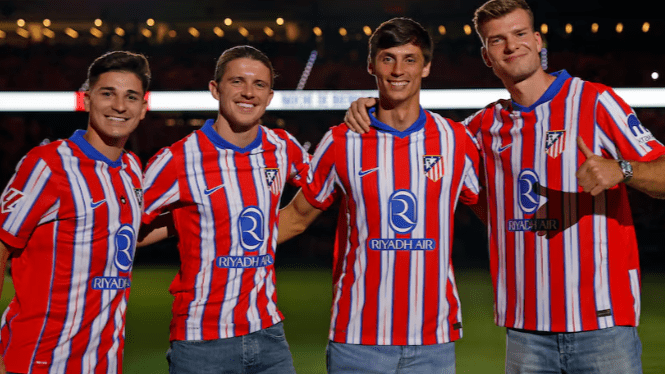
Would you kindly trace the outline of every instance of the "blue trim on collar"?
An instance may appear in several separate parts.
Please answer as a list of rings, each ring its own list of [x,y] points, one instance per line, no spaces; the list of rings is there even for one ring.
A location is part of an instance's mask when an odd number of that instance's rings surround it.
[[[522,112],[528,112],[532,111],[537,107],[542,104],[551,100],[557,95],[564,84],[571,76],[566,70],[560,70],[560,71],[549,74],[557,78],[551,85],[550,85],[546,91],[535,103],[528,107],[521,106],[521,105],[513,101],[512,100],[512,104],[514,109]]]
[[[260,125],[258,128],[257,136],[250,144],[243,148],[241,148],[229,142],[219,135],[212,126],[216,120],[212,119],[208,119],[204,124],[201,130],[206,136],[216,147],[224,149],[229,149],[240,153],[244,153],[248,152],[262,144],[263,131]]]
[[[104,162],[110,166],[108,167],[118,167],[122,165],[122,156],[115,161],[111,160],[100,152],[89,143],[84,137],[86,130],[79,130],[81,129],[75,131],[73,135],[68,139],[78,146],[85,155],[92,160]]]
[[[421,106],[419,109],[419,117],[410,127],[403,131],[399,131],[392,127],[378,120],[375,115],[376,109],[375,107],[369,109],[369,113],[371,122],[371,126],[375,127],[379,131],[393,134],[393,135],[398,137],[403,138],[417,131],[421,130],[424,126],[426,122],[427,118],[425,113]]]

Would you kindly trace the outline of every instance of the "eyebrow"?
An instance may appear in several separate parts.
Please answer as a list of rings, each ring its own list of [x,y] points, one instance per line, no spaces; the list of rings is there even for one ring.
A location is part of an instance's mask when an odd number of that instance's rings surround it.
[[[99,87],[99,90],[116,91],[118,90],[114,87],[108,86],[110,87]],[[130,89],[126,91],[129,93],[136,94],[141,94],[139,93],[141,92]]]

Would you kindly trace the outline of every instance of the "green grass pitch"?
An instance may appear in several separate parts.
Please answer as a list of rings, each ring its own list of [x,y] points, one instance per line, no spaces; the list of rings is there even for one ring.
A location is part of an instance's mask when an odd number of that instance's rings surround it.
[[[327,340],[331,295],[331,274],[329,269],[288,269],[278,268],[277,273],[278,305],[285,316],[285,329],[298,373],[309,374],[325,373],[325,348]],[[168,347],[168,331],[172,298],[167,289],[177,270],[172,268],[135,267],[127,317],[124,373],[129,374],[167,373],[165,354]],[[463,311],[464,337],[456,343],[457,373],[503,373],[505,341],[505,329],[494,326],[492,315],[492,290],[489,274],[485,271],[460,269],[456,274]],[[643,274],[642,319],[638,329],[643,345],[643,361],[644,373],[665,373],[665,274]],[[4,310],[13,292],[10,279],[6,278],[0,307]]]

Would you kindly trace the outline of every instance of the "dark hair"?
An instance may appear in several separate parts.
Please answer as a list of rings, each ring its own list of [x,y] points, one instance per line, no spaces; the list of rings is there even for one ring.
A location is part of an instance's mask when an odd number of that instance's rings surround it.
[[[273,88],[275,76],[274,70],[270,60],[264,53],[254,47],[247,45],[243,45],[230,48],[224,51],[218,59],[214,75],[214,82],[220,82],[225,72],[226,67],[228,63],[236,59],[243,58],[249,58],[263,63],[270,71],[271,80],[270,83],[271,88]]]
[[[425,64],[431,62],[433,51],[433,42],[428,32],[417,22],[409,18],[399,17],[384,22],[374,31],[369,40],[369,49],[368,62],[372,63],[379,49],[386,49],[411,43],[421,48],[425,60]]]
[[[95,59],[88,69],[87,79],[81,90],[87,90],[94,85],[102,74],[111,71],[116,71],[134,73],[141,81],[144,94],[148,90],[151,78],[150,68],[147,60],[144,55],[125,51],[113,51],[105,54]]]
[[[475,11],[473,21],[475,29],[484,45],[483,35],[481,33],[482,26],[488,22],[494,19],[500,18],[518,9],[522,9],[526,11],[530,17],[532,29],[533,29],[534,18],[532,10],[524,0],[489,0],[481,6]]]

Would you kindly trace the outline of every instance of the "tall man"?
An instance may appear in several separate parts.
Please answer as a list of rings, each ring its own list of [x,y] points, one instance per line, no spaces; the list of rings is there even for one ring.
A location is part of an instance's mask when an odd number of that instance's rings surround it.
[[[170,373],[232,372],[237,373],[294,373],[293,363],[281,322],[283,317],[277,307],[274,264],[279,204],[285,181],[300,185],[309,169],[309,155],[290,134],[282,130],[271,130],[260,125],[260,120],[273,96],[272,84],[274,75],[270,61],[263,53],[250,46],[238,46],[225,51],[218,60],[214,79],[209,84],[210,92],[219,103],[217,119],[207,121],[202,128],[161,151],[151,159],[145,175],[145,224],[151,224],[161,213],[170,211],[179,237],[180,269],[169,290],[175,296],[170,334],[171,346],[168,356]]]
[[[654,197],[665,198],[665,148],[640,122],[631,108],[608,87],[571,77],[565,70],[549,75],[541,67],[539,56],[543,38],[534,30],[532,12],[524,0],[490,0],[475,12],[474,23],[483,43],[482,56],[511,94],[511,103],[490,105],[465,121],[475,135],[483,151],[487,187],[491,269],[495,293],[495,322],[507,328],[506,372],[641,373],[641,345],[636,330],[640,313],[640,274],[636,239],[625,186],[629,185]]]
[[[337,189],[342,198],[334,256],[333,301],[328,350],[328,372],[333,373],[436,373],[455,373],[454,341],[462,336],[461,310],[451,259],[454,211],[459,197],[465,203],[476,203],[479,186],[476,173],[478,150],[471,136],[462,125],[422,109],[419,103],[421,80],[429,74],[432,55],[432,39],[419,23],[407,18],[396,18],[384,23],[375,30],[369,41],[368,72],[375,76],[380,97],[378,107],[371,111],[371,130],[363,136],[352,132],[344,125],[333,127],[324,136],[316,150],[307,184],[280,214],[279,241],[283,241],[302,231],[321,210],[331,205]]]
[[[3,315],[0,339],[0,372],[29,373],[121,373],[124,342],[125,317],[136,238],[142,214],[141,166],[136,156],[122,149],[129,136],[146,114],[147,103],[144,97],[151,79],[148,63],[144,56],[126,52],[110,52],[96,59],[89,68],[84,103],[89,115],[87,130],[78,130],[70,138],[34,148],[23,158],[2,195],[0,217],[0,288],[2,284],[6,262],[11,257],[15,295]]]

